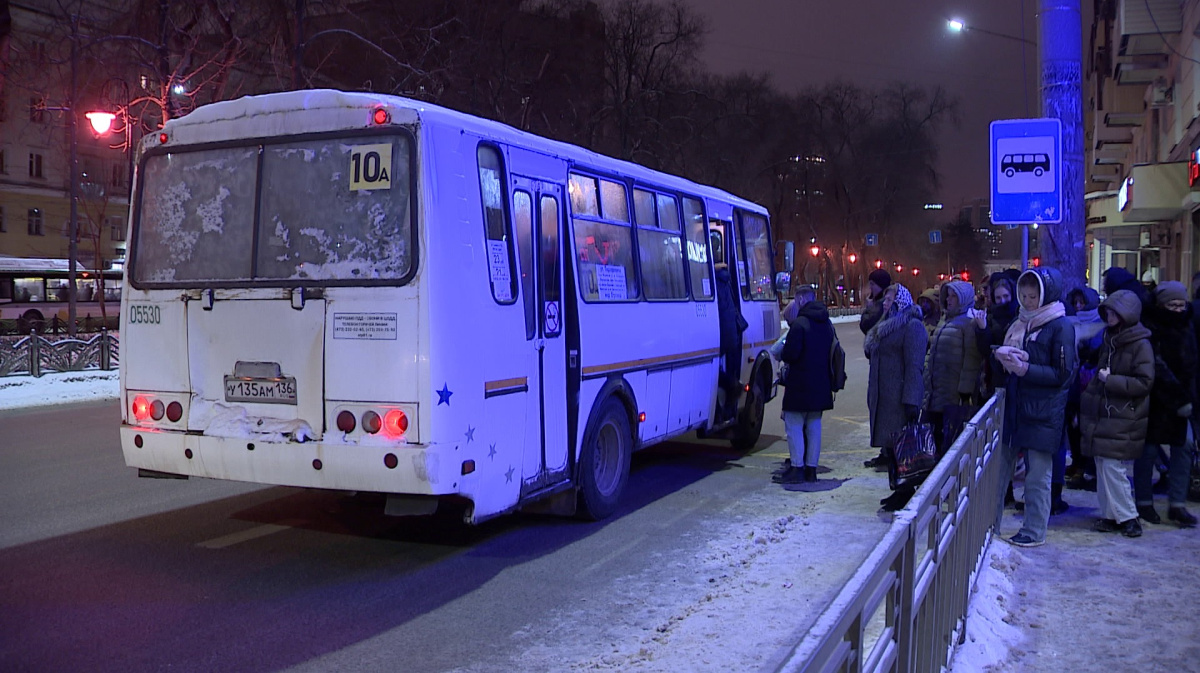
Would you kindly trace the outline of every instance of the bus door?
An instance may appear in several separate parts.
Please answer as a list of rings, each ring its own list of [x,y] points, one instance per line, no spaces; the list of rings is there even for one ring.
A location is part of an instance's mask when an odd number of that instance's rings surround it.
[[[568,453],[566,328],[563,283],[563,206],[561,185],[514,175],[513,209],[518,247],[521,253],[522,294],[526,309],[526,330],[530,377],[522,475],[522,496],[539,491],[569,478]]]

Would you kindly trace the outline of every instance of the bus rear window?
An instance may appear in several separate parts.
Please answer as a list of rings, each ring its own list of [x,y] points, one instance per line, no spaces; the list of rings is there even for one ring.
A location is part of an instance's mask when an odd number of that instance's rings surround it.
[[[149,284],[240,283],[276,285],[286,281],[352,282],[372,280],[396,280],[408,277],[413,263],[410,188],[411,144],[407,136],[374,136],[354,138],[343,137],[155,155],[147,160],[131,272],[136,282]]]

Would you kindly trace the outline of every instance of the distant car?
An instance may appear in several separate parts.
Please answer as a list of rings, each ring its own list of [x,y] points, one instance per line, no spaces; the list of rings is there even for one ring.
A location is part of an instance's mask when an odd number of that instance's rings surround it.
[[[1039,178],[1046,172],[1050,170],[1050,163],[1048,154],[1039,153],[1037,154],[1007,154],[1002,157],[1001,169],[1005,176],[1012,178],[1018,173],[1032,173]]]

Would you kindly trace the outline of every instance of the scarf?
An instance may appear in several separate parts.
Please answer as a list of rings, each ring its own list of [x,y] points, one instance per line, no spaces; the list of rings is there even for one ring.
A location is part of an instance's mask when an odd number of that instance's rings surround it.
[[[1059,301],[1054,301],[1042,306],[1037,309],[1030,311],[1022,307],[1019,312],[1019,318],[1009,327],[1004,340],[1004,345],[1018,348],[1023,350],[1026,338],[1035,335],[1040,328],[1057,318],[1065,316],[1065,306]]]
[[[914,306],[911,294],[903,285],[897,285],[896,297],[888,313],[868,331],[864,339],[864,354],[869,358],[876,349],[883,338],[899,330],[911,319],[921,320],[921,313],[919,308]]]

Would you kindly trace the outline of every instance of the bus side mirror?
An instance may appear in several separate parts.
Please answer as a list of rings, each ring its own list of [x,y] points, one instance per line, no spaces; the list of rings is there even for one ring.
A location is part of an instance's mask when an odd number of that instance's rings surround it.
[[[791,283],[791,278],[790,273],[781,271],[776,274],[775,279],[775,288],[776,292],[782,295],[786,295],[790,289]]]
[[[789,272],[794,268],[794,242],[790,241],[784,241],[779,243],[783,260],[782,268]]]

